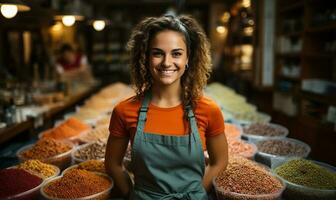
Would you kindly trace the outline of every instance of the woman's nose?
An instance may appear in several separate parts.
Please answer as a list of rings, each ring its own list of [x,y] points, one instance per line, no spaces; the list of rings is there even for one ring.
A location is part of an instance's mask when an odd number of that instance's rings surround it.
[[[172,65],[172,61],[173,63],[172,59],[169,55],[165,55],[167,56],[164,56],[163,63],[162,64],[167,67]]]

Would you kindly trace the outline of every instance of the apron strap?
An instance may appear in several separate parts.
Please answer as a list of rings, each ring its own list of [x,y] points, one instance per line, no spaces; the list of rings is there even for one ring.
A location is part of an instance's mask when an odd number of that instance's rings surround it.
[[[146,120],[148,110],[150,101],[151,99],[151,92],[146,92],[141,106],[139,112],[138,123],[137,127],[137,131],[143,131],[144,129],[144,127]]]
[[[196,145],[196,149],[198,149],[200,157],[200,159],[202,166],[203,172],[204,174],[205,165],[203,149],[202,143],[198,129],[198,128],[195,116],[191,106],[189,105],[186,106],[189,121],[191,129],[191,131],[190,135],[192,135],[193,139],[194,140]]]

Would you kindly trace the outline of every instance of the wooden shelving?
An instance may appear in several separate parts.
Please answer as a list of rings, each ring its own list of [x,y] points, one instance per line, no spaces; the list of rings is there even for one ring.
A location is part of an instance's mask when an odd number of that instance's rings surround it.
[[[291,5],[284,6],[280,8],[279,13],[282,13],[291,11],[303,8],[304,4],[304,2],[305,1],[301,0],[294,3],[289,4]]]
[[[303,98],[312,100],[318,102],[330,105],[332,105],[336,106],[336,95],[324,95],[311,92],[301,90],[300,93],[301,97]]]
[[[291,37],[298,37],[303,36],[304,32],[305,31],[298,31],[294,32],[285,33],[281,32],[277,34],[280,36]]]
[[[331,22],[333,23],[327,23],[329,24],[313,27],[308,27],[305,32],[312,33],[324,32],[329,31],[334,31],[336,28],[336,22]]]
[[[335,163],[336,161],[328,149],[335,149],[332,138],[336,138],[335,129],[329,128],[336,125],[326,121],[328,112],[330,106],[336,106],[336,95],[324,95],[301,90],[302,81],[309,79],[313,79],[324,80],[320,82],[316,82],[316,86],[320,87],[324,82],[336,82],[336,75],[335,54],[331,53],[336,51],[334,44],[336,44],[336,21],[332,19],[327,19],[332,9],[330,9],[331,2],[327,1],[317,1],[305,0],[297,2],[282,0],[277,0],[277,28],[276,35],[278,46],[275,50],[275,56],[276,69],[274,75],[275,82],[282,87],[274,87],[274,94],[279,93],[287,94],[293,99],[293,103],[297,109],[297,113],[294,118],[284,115],[282,121],[289,121],[294,123],[289,123],[293,131],[291,137],[299,139],[309,144],[312,148],[311,158],[315,159]],[[293,66],[297,69],[299,77],[295,78],[284,76],[283,73],[292,72]],[[301,51],[294,53],[277,53],[288,49],[290,50],[297,49]],[[328,133],[329,139],[323,138]],[[289,91],[282,90],[288,86]],[[273,95],[277,97],[282,95]],[[300,46],[298,44],[299,40]]]
[[[297,58],[301,56],[301,52],[295,52],[291,53],[277,53],[276,56],[281,57],[296,58]]]

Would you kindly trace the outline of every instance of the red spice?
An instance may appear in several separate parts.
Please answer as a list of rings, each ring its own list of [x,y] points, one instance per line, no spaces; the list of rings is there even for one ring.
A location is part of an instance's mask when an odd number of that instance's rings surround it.
[[[2,169],[4,170],[0,170],[0,199],[10,196],[16,195],[34,188],[41,184],[42,180],[42,179],[37,176],[33,175],[22,169]]]

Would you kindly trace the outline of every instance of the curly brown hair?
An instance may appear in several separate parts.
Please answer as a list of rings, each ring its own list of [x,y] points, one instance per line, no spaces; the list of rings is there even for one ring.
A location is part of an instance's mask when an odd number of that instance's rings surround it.
[[[190,16],[182,15],[177,17],[171,16],[149,17],[141,21],[134,29],[128,42],[127,47],[130,53],[130,58],[131,80],[135,87],[137,96],[138,98],[143,97],[144,93],[150,90],[153,82],[149,68],[149,53],[150,43],[157,33],[166,30],[172,30],[184,34],[184,41],[186,42],[188,57],[188,69],[186,70],[181,78],[182,94],[182,104],[185,106],[190,104],[195,107],[197,99],[200,97],[209,77],[210,77],[211,67],[210,46],[205,33],[197,21]]]

